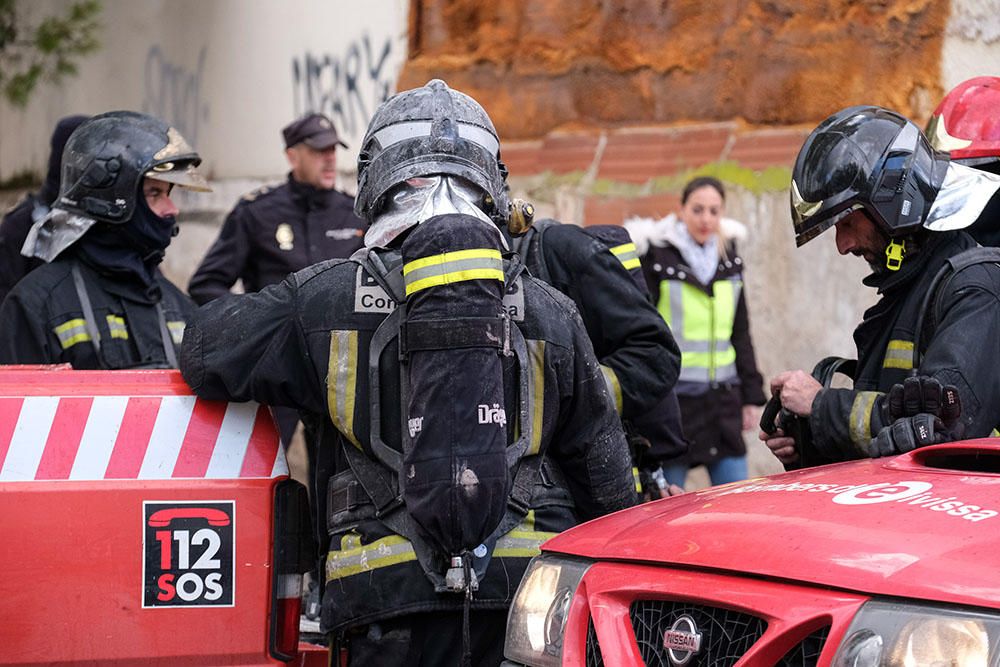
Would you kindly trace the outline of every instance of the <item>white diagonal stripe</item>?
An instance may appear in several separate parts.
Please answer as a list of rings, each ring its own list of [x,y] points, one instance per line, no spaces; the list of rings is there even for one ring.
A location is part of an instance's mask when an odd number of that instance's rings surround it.
[[[26,397],[24,401],[20,413],[0,475],[0,481],[28,481],[34,479],[52,426],[60,397]]]
[[[284,445],[283,443],[279,443],[274,465],[271,472],[271,478],[275,477],[287,475],[289,474],[285,452]]]
[[[195,396],[168,396],[163,398],[139,474],[139,479],[169,479],[172,475],[191,417],[196,400]]]
[[[117,438],[128,401],[128,397],[115,396],[113,397],[95,397],[80,443],[69,478],[73,480],[93,480],[104,479],[108,464]]]
[[[244,458],[246,454],[258,407],[258,403],[229,403],[219,433],[205,476],[206,478],[221,479],[229,479],[238,478]]]

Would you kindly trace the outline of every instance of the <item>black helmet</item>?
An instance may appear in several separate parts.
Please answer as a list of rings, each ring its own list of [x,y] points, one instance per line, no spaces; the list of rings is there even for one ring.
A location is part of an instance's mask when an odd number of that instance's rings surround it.
[[[386,100],[375,112],[362,143],[358,159],[358,190],[355,206],[355,214],[372,222],[381,208],[382,199],[393,187],[413,177],[437,175],[451,175],[461,177],[481,188],[488,197],[484,202],[484,209],[495,221],[506,220],[508,209],[506,183],[507,169],[500,160],[498,135],[488,115],[479,103],[469,96],[449,88],[445,82],[434,79],[422,87],[400,93]]]
[[[843,110],[827,118],[809,135],[799,153],[794,166],[791,187],[791,211],[798,247],[837,223],[850,211],[862,208],[889,237],[906,236],[921,227],[942,184],[948,165],[948,154],[934,151],[918,127],[899,114],[877,106],[855,106]]]
[[[78,127],[68,139],[63,153],[61,188],[56,207],[100,221],[116,224],[129,221],[134,211],[142,180],[146,176],[196,190],[209,191],[206,181],[195,169],[202,159],[175,128],[154,117],[130,111],[116,111],[95,116]]]

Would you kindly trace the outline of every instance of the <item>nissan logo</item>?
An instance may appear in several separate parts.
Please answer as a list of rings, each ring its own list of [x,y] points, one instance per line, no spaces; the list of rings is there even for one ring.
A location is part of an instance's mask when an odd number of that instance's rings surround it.
[[[680,616],[664,634],[663,645],[667,652],[672,665],[686,665],[692,657],[700,651],[702,635],[698,631],[695,621],[691,616],[685,614]]]

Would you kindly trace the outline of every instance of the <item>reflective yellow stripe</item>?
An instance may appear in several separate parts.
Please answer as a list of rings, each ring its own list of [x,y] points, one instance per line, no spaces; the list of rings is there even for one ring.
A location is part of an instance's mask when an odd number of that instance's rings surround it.
[[[610,394],[613,399],[616,412],[620,415],[623,409],[623,404],[622,391],[617,377],[613,369],[602,364],[600,367]]]
[[[63,349],[68,349],[77,343],[90,341],[91,337],[85,332],[84,332],[59,340]]]
[[[891,368],[907,370],[912,369],[914,343],[911,341],[893,339],[889,341],[885,354],[883,364],[883,368]]]
[[[112,338],[123,339],[127,340],[129,337],[125,322],[122,317],[113,315],[107,315],[106,320],[109,328],[110,334]]]
[[[451,272],[425,278],[406,285],[406,296],[430,287],[473,280],[490,279],[504,282],[504,275],[502,269],[471,269]]]
[[[641,267],[641,263],[638,256],[635,243],[627,243],[610,248],[611,253],[619,259],[627,270],[630,270]]]
[[[327,582],[402,563],[416,560],[416,555],[410,542],[401,536],[391,535],[374,541],[366,545],[362,545],[360,535],[349,533],[342,537],[340,550],[332,550],[328,552],[326,563],[326,578]]]
[[[541,446],[544,408],[545,367],[544,362],[546,341],[541,340],[527,340],[530,371],[529,379],[532,398],[532,425],[531,440],[529,444],[528,455],[538,454]]]
[[[72,329],[85,326],[86,323],[84,319],[80,318],[75,318],[53,328],[53,330],[57,335],[64,333]]]
[[[59,340],[60,344],[63,349],[68,349],[77,343],[90,341],[91,337],[86,331],[86,321],[81,318],[75,318],[68,321],[53,328],[53,331]]]
[[[851,440],[857,450],[867,456],[869,451],[868,446],[872,437],[871,430],[871,412],[876,398],[881,395],[879,392],[859,391],[853,402],[849,418],[849,432]]]
[[[529,510],[522,522],[512,530],[498,540],[493,555],[498,557],[531,558],[540,554],[540,544],[558,534],[554,532],[538,531],[534,530],[535,519],[533,510]]]
[[[504,281],[502,258],[500,252],[494,249],[470,249],[460,251],[450,252],[414,260],[404,265],[403,272],[407,295],[434,286],[481,279]]]
[[[473,259],[492,259],[501,260],[501,254],[498,250],[492,249],[469,249],[467,250],[455,251],[427,257],[409,262],[404,265],[403,275],[406,276],[418,269],[439,265],[449,262]]]
[[[327,384],[327,396],[328,410],[333,424],[355,447],[362,449],[353,429],[356,391],[358,344],[358,332],[350,330],[335,330],[330,332],[330,339]]]
[[[634,483],[635,489],[637,493],[642,493],[642,489],[639,471],[638,467],[633,467],[632,472]]]

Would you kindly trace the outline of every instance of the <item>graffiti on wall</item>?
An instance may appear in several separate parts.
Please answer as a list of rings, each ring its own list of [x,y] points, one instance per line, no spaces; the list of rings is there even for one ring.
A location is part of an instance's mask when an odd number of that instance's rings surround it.
[[[376,107],[393,92],[397,73],[389,62],[392,49],[391,39],[374,40],[367,33],[349,44],[342,55],[318,54],[307,51],[302,57],[292,58],[294,105],[296,116],[309,112],[320,112],[329,115],[340,133],[355,137],[362,135]]]
[[[188,141],[197,146],[199,129],[207,121],[209,114],[209,105],[203,94],[202,84],[207,52],[205,46],[199,51],[196,66],[192,69],[170,61],[159,45],[154,45],[147,52],[144,73],[143,111],[161,118],[177,128]]]

